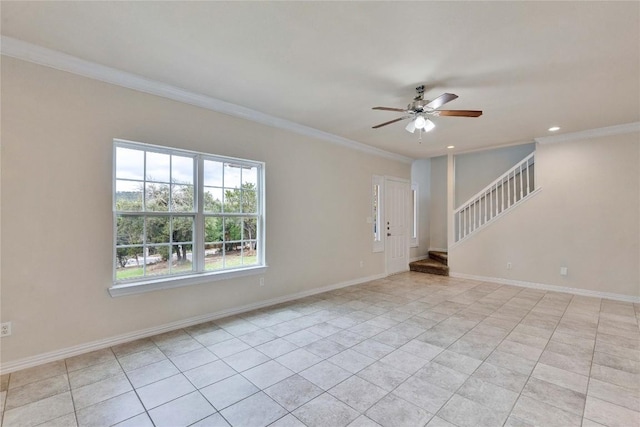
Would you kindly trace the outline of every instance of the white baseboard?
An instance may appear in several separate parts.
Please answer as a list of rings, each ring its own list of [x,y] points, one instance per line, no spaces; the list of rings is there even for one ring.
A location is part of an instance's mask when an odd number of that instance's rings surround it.
[[[620,294],[596,291],[553,285],[531,282],[508,279],[473,275],[462,273],[450,272],[450,277],[468,279],[489,282],[543,290],[568,293],[578,295],[615,300],[636,303],[640,303],[640,297]]]
[[[90,342],[9,362],[0,364],[0,373],[5,374],[86,353],[97,350],[175,330],[214,320],[255,310],[337,289],[343,288],[379,279],[386,277],[385,273],[371,276],[360,278],[271,299],[215,312],[169,323],[162,325]]]

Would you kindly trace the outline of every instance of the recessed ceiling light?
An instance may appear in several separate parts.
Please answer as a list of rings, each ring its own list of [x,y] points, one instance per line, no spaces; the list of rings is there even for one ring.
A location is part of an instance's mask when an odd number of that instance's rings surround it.
[[[560,130],[560,127],[556,126],[552,126],[554,127],[550,127],[548,130],[548,131],[553,132]]]
[[[452,149],[456,147],[452,145],[451,145],[446,147],[448,148],[446,149]]]

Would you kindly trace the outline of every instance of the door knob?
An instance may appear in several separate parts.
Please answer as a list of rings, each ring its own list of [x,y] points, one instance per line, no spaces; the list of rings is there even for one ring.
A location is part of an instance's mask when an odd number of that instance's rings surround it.
[[[387,236],[390,237],[391,235],[391,233],[387,233]]]

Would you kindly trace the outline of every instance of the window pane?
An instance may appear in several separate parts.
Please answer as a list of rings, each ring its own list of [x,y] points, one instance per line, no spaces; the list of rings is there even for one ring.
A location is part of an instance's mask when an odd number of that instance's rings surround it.
[[[146,152],[146,180],[168,183],[170,182],[170,155],[166,154],[151,152]]]
[[[222,188],[204,187],[204,212],[221,213],[222,211],[222,206],[223,192]]]
[[[181,242],[193,242],[193,229],[194,221],[192,217],[172,217],[172,242],[176,243]]]
[[[143,186],[142,182],[132,181],[116,180],[116,210],[123,211],[142,211],[142,194]]]
[[[222,243],[217,243],[215,244],[209,244],[205,245],[205,270],[209,271],[223,269],[223,254],[224,252]]]
[[[228,242],[231,241],[240,241],[242,238],[241,218],[224,218],[224,240]],[[226,250],[233,250],[230,246],[226,246]]]
[[[232,190],[226,189],[224,193],[224,212],[231,213],[241,213],[241,190],[237,189]]]
[[[169,217],[147,217],[147,227],[146,231],[147,241],[146,243],[170,243],[169,236],[170,232],[169,221]]]
[[[177,156],[173,155],[171,161],[172,159],[172,171],[171,182],[181,184],[193,184],[193,175],[194,159],[190,157]]]
[[[160,246],[151,246],[147,247],[146,266],[146,276],[151,276],[166,275],[170,273],[170,268],[168,260],[169,256],[170,246],[166,245]]]
[[[218,217],[205,217],[205,243],[222,242],[224,234],[223,229],[223,222],[222,218]]]
[[[193,270],[192,255],[192,245],[188,244],[181,245],[172,245],[172,252],[173,250],[171,269],[172,273],[183,273],[188,272]]]
[[[143,226],[144,222],[144,217],[140,216],[129,216],[119,215],[116,220],[117,224],[117,245],[134,245],[143,243],[143,234],[144,230]]]
[[[144,177],[144,151],[120,147],[116,147],[116,177],[123,179],[133,179],[142,180]]]
[[[177,185],[171,184],[172,192],[172,211],[183,212],[190,212],[194,211],[194,187],[191,185]]]
[[[257,195],[255,191],[249,190],[244,190],[242,196],[242,212],[247,213],[257,213]]]
[[[142,247],[131,247],[127,248],[118,248],[116,251],[116,280],[124,280],[140,278],[144,275],[143,263],[144,263],[142,256],[143,251]]]
[[[257,184],[257,172],[258,168],[256,167],[250,167],[252,168],[245,167],[242,171],[242,180],[243,188],[246,188],[247,184],[253,184],[253,188],[255,188]]]
[[[251,240],[256,239],[257,235],[257,218],[243,218],[243,240]]]
[[[204,163],[204,186],[212,186],[223,187],[222,175],[223,177],[223,164],[220,162],[205,160]]]
[[[224,188],[241,188],[241,176],[242,166],[232,164],[228,163],[224,163]]]
[[[256,241],[245,241],[242,245],[242,265],[244,266],[257,264],[257,245]]]
[[[169,199],[169,184],[160,184],[146,183],[146,191],[145,195],[146,199],[146,211],[168,211]]]

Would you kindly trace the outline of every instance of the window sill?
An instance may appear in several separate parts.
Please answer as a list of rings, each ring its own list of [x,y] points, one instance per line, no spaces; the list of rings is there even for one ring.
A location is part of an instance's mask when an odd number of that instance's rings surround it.
[[[229,270],[218,272],[205,273],[158,279],[132,283],[125,283],[115,284],[107,290],[112,297],[117,297],[143,293],[166,289],[182,287],[247,276],[263,274],[268,269],[267,265],[250,267],[234,270]]]

